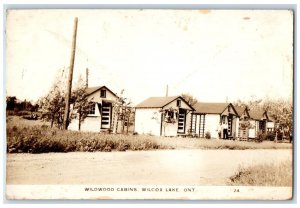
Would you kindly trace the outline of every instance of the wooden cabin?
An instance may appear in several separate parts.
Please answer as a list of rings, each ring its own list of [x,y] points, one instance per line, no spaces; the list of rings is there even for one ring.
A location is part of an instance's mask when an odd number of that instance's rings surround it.
[[[256,138],[258,133],[259,132],[263,133],[267,133],[269,131],[274,131],[274,121],[272,121],[269,117],[267,113],[267,111],[259,110],[249,110],[249,114],[251,125],[252,123],[255,127],[255,128],[251,130],[252,131],[250,135],[250,130],[249,131],[249,138]]]
[[[211,138],[218,138],[218,128],[221,123],[227,122],[228,126],[228,134],[229,138],[236,138],[238,130],[238,126],[237,121],[238,115],[234,107],[231,103],[205,103],[199,102],[194,105],[195,110],[193,113],[191,121],[191,128],[192,132],[198,135],[199,137],[204,138],[206,133],[210,132]],[[223,138],[223,135],[220,137]]]
[[[151,97],[142,102],[135,107],[135,125],[134,130],[139,134],[143,134],[161,136],[178,136],[187,134],[188,130],[191,113],[194,109],[180,96],[173,96],[171,97]]]
[[[90,87],[86,89],[86,93],[88,97],[87,99],[91,103],[87,117],[81,122],[80,126],[80,130],[84,131],[97,132],[106,131],[112,128],[113,123],[117,123],[113,119],[114,110],[113,109],[113,103],[117,101],[118,96],[105,86],[100,86],[96,87]],[[71,121],[68,127],[69,130],[79,130],[79,120],[77,115]]]

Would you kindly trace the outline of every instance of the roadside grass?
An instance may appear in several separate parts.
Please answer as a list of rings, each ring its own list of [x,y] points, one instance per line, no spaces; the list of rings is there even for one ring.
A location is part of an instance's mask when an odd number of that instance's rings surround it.
[[[170,145],[175,149],[187,149],[185,148],[192,149],[227,149],[234,150],[257,149],[290,149],[292,148],[292,144],[288,143],[277,143],[269,141],[265,141],[260,143],[253,142],[239,141],[217,139],[193,138],[182,138],[178,137],[170,138],[165,138],[167,137],[162,138],[156,137],[155,140],[156,140],[161,144],[166,145]]]
[[[241,186],[239,185],[246,186],[293,186],[293,181],[292,176],[293,172],[292,161],[285,161],[278,164],[270,164],[256,165],[248,167],[240,167],[235,175],[234,175],[229,178],[230,182],[227,185]]]
[[[68,131],[61,130],[49,127],[49,123],[37,120],[35,121],[23,119],[15,116],[7,117],[7,153],[36,153],[59,152],[88,151],[90,152],[97,151],[107,151],[146,150],[169,149],[229,149],[233,150],[256,149],[288,149],[292,148],[292,144],[282,143],[266,142],[258,143],[208,139],[169,137],[161,137],[142,135],[137,135],[111,134],[86,132]]]

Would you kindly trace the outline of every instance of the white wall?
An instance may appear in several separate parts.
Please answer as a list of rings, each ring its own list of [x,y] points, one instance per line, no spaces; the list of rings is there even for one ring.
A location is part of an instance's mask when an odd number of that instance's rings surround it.
[[[266,125],[268,129],[269,128],[272,128],[273,130],[274,126],[274,122],[272,121],[270,122],[269,120]]]
[[[164,129],[164,125],[163,123],[162,130],[162,136],[177,136],[178,126],[178,122],[174,123],[166,123],[165,126],[165,131]]]
[[[235,129],[235,136],[238,137],[239,131],[239,121],[240,121],[239,117],[236,117],[235,121],[236,120],[235,126],[236,124]]]
[[[192,129],[191,126],[191,122],[192,112],[187,112],[186,116],[186,120],[185,133],[186,133],[190,132],[188,131]]]
[[[252,126],[254,126],[253,128],[249,128],[248,133],[249,133],[248,136],[250,138],[255,138],[256,136],[257,127],[256,126],[257,125],[255,120],[250,120],[251,127]]]
[[[68,130],[70,130],[77,131],[78,129],[78,119],[72,119],[70,123],[69,122]]]
[[[139,134],[149,134],[153,135],[160,136],[161,115],[161,113],[159,112],[159,108],[137,108],[135,112],[135,130],[133,130]],[[154,117],[157,119],[152,119]]]
[[[101,128],[101,118],[99,117],[86,117],[81,123],[81,131],[96,132],[100,132]],[[68,127],[69,130],[74,130],[78,131],[78,123],[79,123],[78,119],[72,119],[72,120]]]
[[[220,119],[220,115],[218,114],[206,114],[205,121],[205,134],[208,130],[210,132],[211,136],[211,138],[218,138],[218,132],[217,130],[219,125]]]

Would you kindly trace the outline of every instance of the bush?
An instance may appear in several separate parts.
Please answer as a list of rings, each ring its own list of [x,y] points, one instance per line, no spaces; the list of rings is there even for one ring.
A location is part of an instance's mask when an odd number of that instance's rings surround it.
[[[274,141],[276,136],[276,135],[275,131],[270,131],[272,132],[267,132],[267,133],[265,137],[266,140],[270,141]]]
[[[206,132],[205,135],[206,140],[207,139],[211,139],[211,135],[210,132]]]
[[[257,137],[255,138],[255,142],[261,142],[265,140],[266,140],[266,134],[261,132],[261,131],[257,133]]]
[[[271,132],[264,133],[260,132],[257,133],[257,137],[255,141],[258,142],[266,141],[266,140],[270,141],[274,141],[275,139],[276,134],[275,131],[271,131]]]

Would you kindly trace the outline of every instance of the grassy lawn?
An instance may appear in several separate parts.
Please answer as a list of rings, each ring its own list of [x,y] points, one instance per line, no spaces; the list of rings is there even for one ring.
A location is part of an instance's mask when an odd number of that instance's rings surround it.
[[[27,120],[14,116],[7,117],[7,152],[12,153],[24,152],[35,153],[58,152],[87,151],[115,151],[138,150],[172,149],[230,149],[234,150],[255,149],[288,149],[292,148],[292,144],[286,143],[277,143],[265,141],[261,143],[220,140],[210,139],[186,138],[175,138],[159,137],[143,135],[127,135],[119,134],[115,135],[111,134],[97,133],[66,131],[49,128],[49,123],[39,121]]]
[[[230,179],[229,185],[234,185],[238,186],[238,185],[261,186],[292,186],[293,180],[292,182],[292,177],[293,169],[291,161],[286,161],[279,164],[271,164],[257,165],[246,168],[239,168],[238,172],[233,176]]]

